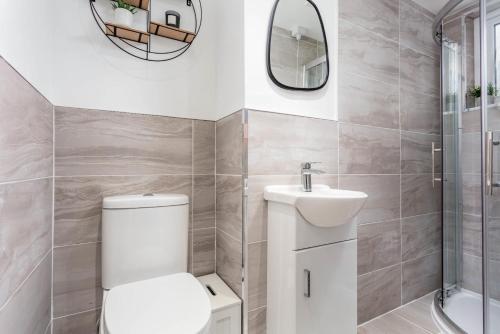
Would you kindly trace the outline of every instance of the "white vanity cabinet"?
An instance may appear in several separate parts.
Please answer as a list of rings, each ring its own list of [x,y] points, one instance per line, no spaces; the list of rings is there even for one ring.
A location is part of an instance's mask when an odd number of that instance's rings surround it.
[[[354,219],[332,227],[318,227],[305,220],[301,214],[291,202],[285,203],[273,200],[273,196],[267,196],[268,202],[268,248],[267,281],[267,334],[357,334],[357,254],[356,223]]]

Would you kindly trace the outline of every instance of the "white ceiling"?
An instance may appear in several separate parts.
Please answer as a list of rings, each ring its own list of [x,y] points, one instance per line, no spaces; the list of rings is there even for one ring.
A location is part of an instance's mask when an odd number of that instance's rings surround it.
[[[437,14],[442,7],[449,1],[447,0],[414,0],[414,2],[415,2],[421,6],[434,13],[435,14]]]

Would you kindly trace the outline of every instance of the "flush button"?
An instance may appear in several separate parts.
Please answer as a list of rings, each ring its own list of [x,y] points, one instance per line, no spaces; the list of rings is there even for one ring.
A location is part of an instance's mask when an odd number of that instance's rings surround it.
[[[154,196],[154,193],[147,193],[142,195],[145,197],[150,197]]]

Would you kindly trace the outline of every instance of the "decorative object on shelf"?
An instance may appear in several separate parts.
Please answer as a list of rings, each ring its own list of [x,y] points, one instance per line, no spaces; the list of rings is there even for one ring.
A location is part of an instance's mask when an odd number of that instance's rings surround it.
[[[105,8],[107,0],[89,0],[92,14],[99,28],[103,33],[113,44],[126,53],[136,58],[148,61],[161,62],[175,59],[187,52],[197,36],[202,26],[203,10],[201,0],[187,0],[186,6],[193,16],[193,21],[187,20],[193,24],[192,28],[184,29],[180,28],[181,13],[174,11],[169,11],[165,13],[167,21],[163,24],[152,21],[152,0],[110,0],[115,11],[123,9],[129,13],[117,14],[113,19],[103,15],[107,12]],[[142,11],[146,15],[141,14],[133,23],[134,14],[138,11]]]
[[[473,86],[468,88],[466,99],[467,108],[473,108],[479,106],[480,106],[481,88],[481,86]]]
[[[496,103],[496,98],[498,94],[498,90],[496,86],[491,82],[489,82],[487,87],[488,99],[488,105],[491,105]]]
[[[165,12],[166,21],[166,25],[171,27],[180,28],[180,21],[181,17],[179,13],[177,11],[169,10]]]
[[[118,0],[112,3],[112,7],[114,8],[114,23],[118,25],[124,26],[131,27],[133,23],[133,16],[137,11],[136,7],[124,2],[123,0]]]
[[[466,99],[467,108],[471,108],[478,107],[482,104],[480,100],[482,92],[481,86],[476,85],[468,88]],[[498,93],[497,87],[491,82],[487,85],[487,104],[490,105],[495,104]]]

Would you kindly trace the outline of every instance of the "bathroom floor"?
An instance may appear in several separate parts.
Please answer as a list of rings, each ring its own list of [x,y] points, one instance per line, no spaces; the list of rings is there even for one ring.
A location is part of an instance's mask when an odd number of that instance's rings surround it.
[[[434,322],[431,315],[431,307],[434,296],[434,292],[379,317],[372,320],[358,327],[358,334],[432,334],[438,334],[440,331]]]

